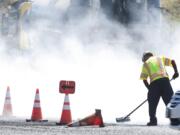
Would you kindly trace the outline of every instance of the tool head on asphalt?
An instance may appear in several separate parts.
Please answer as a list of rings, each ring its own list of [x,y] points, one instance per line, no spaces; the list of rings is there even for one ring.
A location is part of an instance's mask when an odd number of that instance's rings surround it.
[[[147,99],[145,100],[133,110],[128,114],[124,117],[116,118],[116,122],[121,122],[130,121],[130,120],[129,116],[133,113],[147,101]]]
[[[116,118],[116,122],[125,122],[130,121],[130,117],[119,117],[121,118]]]

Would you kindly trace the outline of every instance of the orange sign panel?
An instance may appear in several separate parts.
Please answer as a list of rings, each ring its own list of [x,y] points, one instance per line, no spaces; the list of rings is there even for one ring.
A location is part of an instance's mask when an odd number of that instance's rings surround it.
[[[63,80],[61,81],[60,82],[59,87],[59,91],[60,93],[71,94],[75,93],[75,81],[67,81]]]

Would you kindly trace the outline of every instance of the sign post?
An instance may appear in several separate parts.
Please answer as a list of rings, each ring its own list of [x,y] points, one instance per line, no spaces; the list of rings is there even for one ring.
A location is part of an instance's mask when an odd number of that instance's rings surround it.
[[[62,80],[61,82],[60,80],[59,87],[59,92],[65,94],[64,102],[62,111],[61,118],[59,123],[56,124],[58,125],[67,125],[67,124],[72,122],[71,114],[70,105],[69,98],[69,94],[74,94],[75,92],[75,81],[68,81]]]

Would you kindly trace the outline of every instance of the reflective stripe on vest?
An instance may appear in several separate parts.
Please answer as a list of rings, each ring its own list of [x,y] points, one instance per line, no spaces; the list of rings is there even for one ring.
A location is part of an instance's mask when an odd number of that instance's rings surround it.
[[[145,79],[149,76],[148,75],[143,73],[142,72],[140,78]]]
[[[157,63],[159,67],[159,69],[157,73],[152,73],[152,70],[150,69],[151,67],[146,63],[144,63],[145,68],[146,68],[150,78],[150,82],[154,81],[157,77],[161,77],[159,78],[164,77],[168,77],[168,76],[164,68],[163,64],[161,60],[162,59],[158,57],[157,59]]]
[[[171,61],[169,59],[165,58],[165,65],[169,66],[171,63]]]

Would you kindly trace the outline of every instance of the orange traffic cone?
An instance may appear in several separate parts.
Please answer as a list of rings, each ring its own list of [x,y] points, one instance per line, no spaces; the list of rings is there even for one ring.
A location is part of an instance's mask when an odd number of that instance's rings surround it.
[[[33,107],[31,119],[26,119],[26,122],[31,122],[29,121],[38,122],[47,122],[47,120],[42,120],[42,115],[40,102],[39,89],[36,89],[35,99],[34,102],[34,106]]]
[[[100,127],[104,127],[103,119],[101,114],[101,110],[97,109],[96,109],[94,114],[91,115],[86,117],[83,119],[69,124],[66,126],[72,127],[85,126],[94,125],[98,125]]]
[[[71,114],[70,105],[69,98],[68,94],[66,94],[64,100],[63,111],[62,109],[61,119],[59,123],[55,123],[58,125],[65,125],[72,122]]]
[[[12,116],[12,110],[11,99],[10,92],[10,88],[8,85],[6,95],[4,103],[3,114],[3,116]]]

